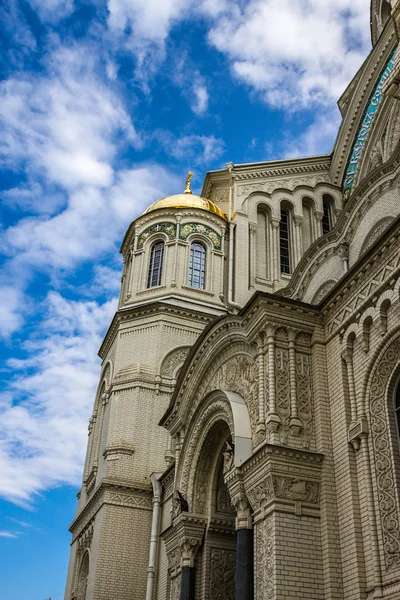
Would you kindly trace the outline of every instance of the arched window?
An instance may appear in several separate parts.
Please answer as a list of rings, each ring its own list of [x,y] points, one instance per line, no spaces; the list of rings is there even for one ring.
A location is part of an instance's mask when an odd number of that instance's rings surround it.
[[[290,274],[290,243],[289,220],[289,215],[287,209],[281,209],[280,232],[280,261],[281,273]]]
[[[323,200],[323,207],[322,230],[322,234],[324,235],[330,232],[332,228],[332,200],[330,196],[324,195]]]
[[[88,581],[89,567],[89,555],[87,550],[84,555],[81,563],[78,577],[77,594],[77,600],[85,600],[86,598],[87,585]]]
[[[400,380],[397,385],[397,388],[395,398],[395,413],[396,417],[397,433],[399,440],[400,438]]]
[[[203,244],[198,242],[194,242],[191,246],[190,251],[189,274],[188,281],[188,285],[196,288],[205,289],[205,278],[206,256],[206,249]]]
[[[160,241],[155,243],[152,247],[151,250],[150,260],[148,276],[147,287],[149,288],[161,285],[164,251],[164,243]]]

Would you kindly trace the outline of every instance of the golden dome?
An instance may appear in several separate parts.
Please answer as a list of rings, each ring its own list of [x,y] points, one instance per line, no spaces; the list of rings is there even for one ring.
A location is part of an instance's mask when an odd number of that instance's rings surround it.
[[[149,206],[143,214],[145,214],[155,210],[169,208],[195,208],[209,211],[226,220],[224,214],[218,206],[208,199],[187,192],[165,197],[155,202]]]

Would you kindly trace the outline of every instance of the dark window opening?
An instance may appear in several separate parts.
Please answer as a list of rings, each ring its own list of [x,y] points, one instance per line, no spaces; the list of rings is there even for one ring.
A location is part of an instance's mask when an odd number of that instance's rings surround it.
[[[323,204],[323,210],[322,227],[322,231],[323,235],[324,235],[330,232],[332,228],[331,206],[329,201],[324,199]]]
[[[280,231],[280,257],[281,273],[290,274],[290,265],[289,226],[289,216],[287,210],[281,210]]]

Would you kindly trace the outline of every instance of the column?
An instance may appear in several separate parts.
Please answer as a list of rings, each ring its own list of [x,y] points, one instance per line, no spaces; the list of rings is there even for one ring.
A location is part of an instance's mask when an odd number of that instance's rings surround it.
[[[266,425],[270,440],[271,443],[278,441],[277,436],[278,429],[281,422],[280,418],[276,411],[275,366],[275,349],[274,328],[270,326],[267,333],[268,372],[269,390],[269,409],[266,421]]]
[[[256,430],[257,436],[264,437],[265,431],[265,395],[264,391],[265,379],[265,367],[264,363],[265,359],[264,336],[262,333],[257,337],[257,345],[258,383],[258,400],[259,408],[257,428]]]
[[[302,428],[302,423],[298,417],[297,400],[297,392],[296,369],[295,340],[296,331],[289,329],[288,335],[289,353],[289,370],[290,392],[291,413],[290,420],[290,428],[292,436],[299,436]]]
[[[294,269],[300,261],[302,256],[302,225],[303,217],[300,215],[294,215],[293,219],[295,235],[294,246],[294,268],[291,270],[294,271]]]
[[[181,543],[181,573],[180,600],[195,600],[195,556],[199,545],[197,540],[186,538]]]
[[[253,600],[254,596],[254,561],[253,534],[251,510],[249,503],[244,492],[241,492],[234,497],[232,502],[237,512],[236,523],[237,539],[236,562],[236,581],[235,600]]]
[[[255,286],[256,268],[256,233],[257,225],[250,223],[249,226],[249,251],[250,255],[249,266],[249,288],[253,290]]]

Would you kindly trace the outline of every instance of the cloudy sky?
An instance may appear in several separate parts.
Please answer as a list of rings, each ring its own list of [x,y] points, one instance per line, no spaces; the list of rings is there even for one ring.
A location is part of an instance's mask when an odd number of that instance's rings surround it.
[[[115,309],[121,266],[119,244],[130,222],[155,200],[167,194],[182,192],[188,168],[194,171],[193,188],[200,190],[205,170],[219,168],[229,161],[237,163],[331,152],[339,121],[336,101],[370,50],[368,0],[102,0],[7,0],[1,4],[0,118],[1,204],[0,339],[1,343],[0,444],[0,577],[5,600],[62,600],[70,534],[66,531],[75,509],[75,495],[80,483],[90,413],[99,371],[98,348]]]

